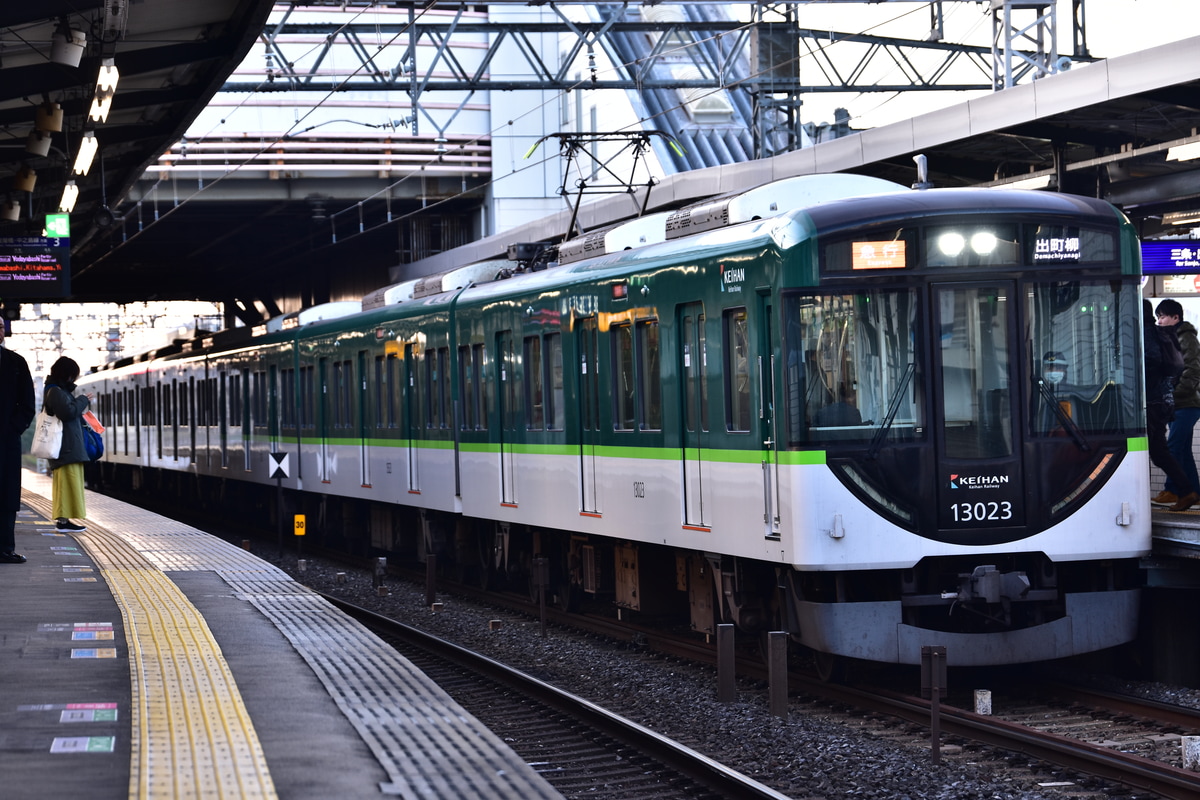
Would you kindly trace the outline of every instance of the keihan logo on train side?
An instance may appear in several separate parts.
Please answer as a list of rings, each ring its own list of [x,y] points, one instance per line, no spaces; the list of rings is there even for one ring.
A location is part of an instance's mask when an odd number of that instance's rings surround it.
[[[951,489],[972,489],[995,488],[1009,483],[1009,475],[978,475],[974,476],[968,475],[950,474],[949,479]]]
[[[727,268],[723,263],[720,268],[721,272],[721,291],[733,293],[742,291],[741,283],[745,281],[745,268]]]

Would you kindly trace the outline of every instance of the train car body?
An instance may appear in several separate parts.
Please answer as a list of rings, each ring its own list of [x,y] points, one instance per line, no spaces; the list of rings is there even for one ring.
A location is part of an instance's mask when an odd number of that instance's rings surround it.
[[[750,632],[782,629],[819,654],[915,665],[925,645],[944,645],[951,665],[1002,664],[1072,656],[1128,642],[1136,635],[1140,557],[1150,550],[1137,242],[1125,217],[1103,202],[1064,195],[990,190],[908,190],[851,176],[816,176],[799,182],[801,200],[789,206],[785,187],[766,203],[735,199],[668,216],[662,236],[638,230],[645,245],[611,252],[580,246],[575,262],[337,316],[200,338],[174,352],[99,371],[80,382],[97,391],[110,438],[98,479],[136,485],[171,474],[204,503],[245,496],[231,487],[283,488],[293,508],[311,508],[325,537],[357,552],[433,554],[482,579],[529,580],[535,557],[547,557],[554,595],[566,606],[581,595],[607,598],[626,611],[681,614],[704,634],[727,620]],[[279,476],[272,454],[288,454],[291,472]]]

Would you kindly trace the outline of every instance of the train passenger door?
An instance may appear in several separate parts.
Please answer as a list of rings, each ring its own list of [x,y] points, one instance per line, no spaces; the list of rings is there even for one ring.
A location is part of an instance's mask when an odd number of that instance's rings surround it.
[[[512,331],[504,331],[497,334],[497,367],[499,374],[497,397],[501,427],[500,438],[500,458],[501,500],[502,504],[516,505],[517,501],[515,482],[514,447],[520,422],[519,388],[516,381],[515,362],[516,355],[513,349]]]
[[[770,539],[777,539],[781,536],[780,503],[780,492],[778,432],[776,428],[775,363],[773,343],[775,339],[775,327],[770,296],[762,293],[759,297],[759,314],[761,322],[755,359],[757,374],[759,402],[758,415],[758,431],[763,447],[764,515],[764,536]]]
[[[679,347],[678,360],[680,373],[682,377],[681,398],[683,404],[681,440],[682,444],[684,507],[685,525],[707,528],[711,523],[711,513],[705,491],[705,468],[702,456],[708,432],[707,358],[705,334],[705,312],[700,302],[680,306],[678,311]]]
[[[330,429],[332,422],[330,415],[329,379],[330,375],[328,358],[319,358],[318,363],[318,371],[317,416],[316,423],[318,428],[319,448],[319,480],[325,483],[331,482],[332,478],[331,449],[329,445]]]
[[[579,356],[579,413],[580,427],[579,436],[580,458],[581,512],[585,514],[599,514],[596,480],[595,450],[598,444],[600,425],[600,395],[598,353],[598,323],[594,316],[579,320],[576,345]]]
[[[405,348],[405,368],[407,375],[407,389],[404,393],[404,428],[406,435],[407,468],[408,476],[408,492],[415,494],[420,493],[420,480],[418,451],[419,441],[419,428],[421,417],[420,413],[418,381],[419,369],[417,345],[407,344]]]
[[[938,526],[941,530],[999,528],[1025,524],[1021,451],[1014,443],[1013,431],[1021,428],[1015,418],[1021,403],[1012,401],[1018,363],[1009,346],[1020,298],[1012,281],[1002,281],[986,284],[935,284],[932,288],[936,373],[934,418],[937,435]]]
[[[368,399],[367,383],[368,367],[368,356],[366,351],[359,351],[357,361],[357,374],[359,389],[357,393],[357,416],[360,457],[361,485],[368,488],[371,484],[371,479],[369,459]]]

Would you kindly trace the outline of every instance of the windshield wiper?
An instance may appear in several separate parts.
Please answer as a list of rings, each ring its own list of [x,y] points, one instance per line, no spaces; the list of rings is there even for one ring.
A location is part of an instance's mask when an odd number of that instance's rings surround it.
[[[1087,452],[1091,449],[1089,442],[1079,427],[1063,409],[1046,384],[1044,380],[1039,378],[1037,381],[1039,392],[1043,399],[1050,407],[1064,429],[1068,431],[1082,451]]]
[[[915,371],[915,362],[910,362],[896,390],[889,400],[888,410],[884,420],[874,436],[866,455],[869,460],[877,457],[878,452],[882,445],[899,409],[903,394],[910,382]]]

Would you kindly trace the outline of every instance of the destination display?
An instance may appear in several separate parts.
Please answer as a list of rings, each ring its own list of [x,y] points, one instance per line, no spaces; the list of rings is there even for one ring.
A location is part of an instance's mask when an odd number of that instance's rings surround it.
[[[0,237],[0,298],[7,299],[64,297],[70,293],[70,256],[69,239],[46,237]]]

